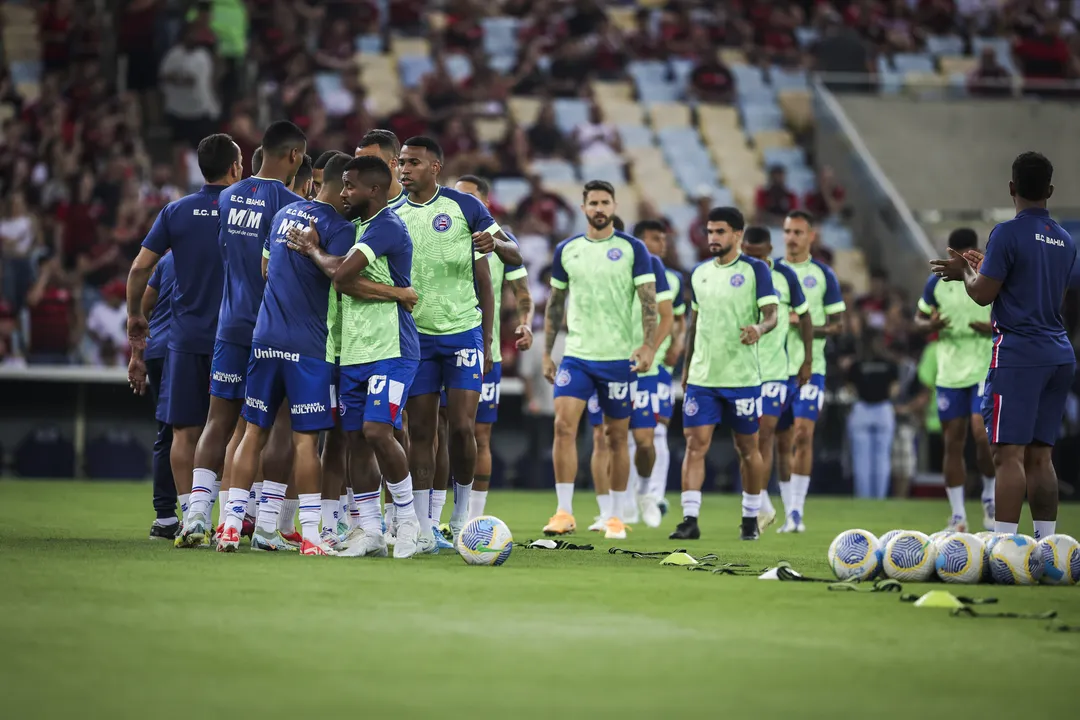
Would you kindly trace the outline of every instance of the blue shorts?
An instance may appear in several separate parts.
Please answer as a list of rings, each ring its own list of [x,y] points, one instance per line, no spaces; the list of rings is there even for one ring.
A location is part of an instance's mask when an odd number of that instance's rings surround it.
[[[792,394],[790,390],[792,384],[790,380],[772,381],[764,382],[761,386],[761,396],[760,415],[781,418],[791,406]]]
[[[445,389],[440,391],[440,408],[447,408],[447,397]]]
[[[968,418],[972,415],[979,415],[982,411],[983,396],[986,385],[985,380],[975,385],[963,388],[944,388],[940,386],[936,388],[938,415],[939,421],[943,423],[960,418]]]
[[[251,347],[234,344],[219,339],[215,341],[214,351],[211,369],[210,395],[227,400],[243,400],[246,394],[245,387],[247,372],[251,355]]]
[[[657,378],[656,399],[655,404],[659,418],[669,419],[673,416],[672,389],[672,375],[665,367],[660,366]]]
[[[564,357],[557,372],[554,390],[554,398],[566,396],[588,401],[595,393],[603,416],[618,420],[629,418],[632,414],[634,393],[636,386],[636,376],[630,369],[630,360],[602,361],[591,361],[570,357]]]
[[[259,344],[253,344],[247,375],[245,404],[242,413],[243,418],[248,422],[264,429],[272,427],[281,403],[288,397],[292,430],[298,432],[312,432],[330,429],[334,426],[334,364],[322,358],[314,358],[270,348]]]
[[[594,428],[603,424],[603,413],[600,406],[598,394],[594,392],[587,402],[587,415],[590,423]]]
[[[824,403],[825,379],[823,374],[812,374],[807,384],[794,390],[797,382],[795,378],[790,379],[789,394],[792,419],[806,419],[813,422],[817,421]]]
[[[347,365],[340,368],[341,376],[339,410],[342,429],[348,432],[361,430],[365,422],[388,424],[398,430],[402,428],[403,409],[419,364],[417,360],[406,358],[394,358],[356,365]]]
[[[470,390],[480,393],[482,389],[484,360],[482,327],[451,335],[437,335],[419,334],[420,361],[408,397],[436,393],[446,389],[459,389]]]
[[[211,378],[211,359],[209,355],[193,354],[170,349],[167,354],[163,371],[161,404],[158,409],[158,418],[175,427],[197,427],[205,425],[209,409]]]
[[[630,423],[630,429],[646,429],[655,428],[657,424],[657,405],[656,392],[658,375],[637,378],[637,384],[634,394],[634,405]]]
[[[688,385],[683,406],[683,427],[696,427],[720,424],[723,420],[739,435],[750,435],[757,432],[761,389],[757,386],[737,388],[711,388],[692,385]]]
[[[1052,446],[1058,437],[1068,395],[1074,378],[1075,363],[1054,366],[1011,368],[991,368],[988,373],[981,412],[985,422],[990,443],[1026,445],[1036,442]]]
[[[501,362],[494,362],[490,372],[483,377],[483,383],[475,423],[492,424],[497,420],[501,391]]]

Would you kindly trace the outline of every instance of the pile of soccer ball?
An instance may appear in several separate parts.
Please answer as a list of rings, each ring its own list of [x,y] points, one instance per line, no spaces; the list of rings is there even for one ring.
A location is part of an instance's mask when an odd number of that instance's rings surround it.
[[[1056,534],[1037,542],[1029,536],[982,532],[977,534],[941,532],[931,535],[909,530],[892,530],[878,538],[866,530],[852,529],[843,532],[834,539],[828,551],[829,564],[838,579],[864,581],[882,576],[908,582],[926,582],[937,578],[945,582],[971,584],[982,582],[1015,585],[1032,585],[1040,583],[1055,585],[1073,585],[1080,581],[1080,543],[1069,535]]]

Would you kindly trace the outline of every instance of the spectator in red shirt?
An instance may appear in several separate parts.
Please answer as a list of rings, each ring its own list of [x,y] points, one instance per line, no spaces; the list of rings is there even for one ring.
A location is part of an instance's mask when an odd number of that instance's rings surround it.
[[[818,174],[817,187],[806,195],[803,208],[820,219],[840,214],[843,209],[846,193],[844,187],[839,184],[831,167],[823,166]]]
[[[429,128],[429,113],[422,97],[417,91],[411,90],[404,93],[402,107],[388,118],[386,122],[386,127],[396,134],[398,138],[403,140],[408,138],[426,134]]]
[[[729,103],[733,100],[735,88],[735,79],[733,74],[720,60],[713,47],[707,43],[699,49],[700,62],[693,70],[690,79],[690,83],[694,96],[702,102],[713,103]]]
[[[59,258],[55,257],[41,264],[39,276],[27,297],[27,304],[30,309],[30,331],[28,361],[32,364],[65,364],[69,363],[77,321],[77,311],[78,303],[76,294],[60,264]]]
[[[88,254],[98,241],[98,224],[103,210],[94,200],[93,196],[95,181],[94,175],[89,171],[84,171],[77,180],[71,194],[72,199],[70,203],[63,203],[57,210],[58,219],[63,223],[63,245],[64,264],[67,269],[74,269],[80,258]]]
[[[39,20],[42,48],[42,58],[45,73],[66,70],[71,58],[71,40],[70,33],[75,29],[74,0],[51,0],[42,11]]]
[[[707,228],[708,216],[712,206],[712,199],[711,190],[702,188],[698,191],[693,199],[697,205],[698,215],[692,223],[689,230],[689,239],[694,246],[699,260],[708,260],[711,256],[708,246]]]
[[[1052,83],[1073,76],[1080,75],[1080,64],[1072,54],[1068,45],[1061,34],[1061,23],[1057,18],[1053,18],[1045,24],[1044,30],[1019,39],[1013,44],[1013,51],[1020,70],[1025,79],[1025,93],[1047,95],[1060,94],[1060,88],[1046,88],[1047,83]]]
[[[519,204],[515,214],[515,221],[520,223],[526,216],[530,216],[543,227],[543,235],[561,237],[569,233],[574,221],[574,210],[561,195],[545,190],[540,175],[529,176],[530,192]]]
[[[786,185],[786,170],[781,166],[777,165],[770,168],[766,185],[757,191],[755,203],[757,214],[758,222],[766,224],[779,224],[787,214],[797,208],[797,197]]]
[[[978,64],[969,76],[967,82],[967,87],[969,94],[982,97],[1007,97],[1012,95],[1011,74],[998,61],[996,51],[991,47],[984,47],[980,55]]]
[[[645,8],[639,8],[635,14],[635,27],[627,39],[627,45],[636,57],[640,59],[652,59],[662,57],[662,48],[661,43],[652,27],[652,12]]]
[[[870,285],[869,292],[858,299],[856,304],[868,327],[878,330],[885,330],[887,314],[890,306],[889,297],[890,287],[887,273],[882,268],[873,268],[870,272]]]

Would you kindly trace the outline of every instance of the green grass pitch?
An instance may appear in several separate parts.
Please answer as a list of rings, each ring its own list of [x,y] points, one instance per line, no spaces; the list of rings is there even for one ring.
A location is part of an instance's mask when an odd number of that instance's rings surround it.
[[[145,539],[151,516],[148,484],[0,482],[0,716],[11,718],[192,718],[428,717],[567,718],[770,717],[991,718],[1075,711],[1074,684],[1080,675],[1080,635],[1046,632],[1046,621],[951,619],[947,611],[915,608],[891,594],[834,593],[819,584],[781,583],[697,573],[606,552],[611,545],[640,550],[673,550],[671,514],[659,531],[638,526],[627,540],[613,543],[581,530],[573,540],[595,544],[594,552],[516,550],[503,568],[468,567],[453,553],[402,561],[322,558],[177,549]],[[806,535],[779,536],[770,529],[757,544],[737,541],[738,498],[706,495],[701,523],[705,537],[690,550],[763,567],[785,558],[805,574],[826,576],[826,549],[837,531],[860,526],[879,534],[898,526],[933,532],[943,526],[948,510],[943,501],[878,502],[809,498]],[[998,609],[1028,612],[1057,610],[1061,621],[1080,625],[1080,587],[1016,588],[975,585],[959,593],[1001,599]],[[489,498],[488,511],[506,521],[519,541],[536,538],[554,505],[554,494],[495,492]],[[593,494],[580,490],[575,500],[579,523],[587,526],[596,510]],[[1060,531],[1080,534],[1080,506],[1063,506]]]

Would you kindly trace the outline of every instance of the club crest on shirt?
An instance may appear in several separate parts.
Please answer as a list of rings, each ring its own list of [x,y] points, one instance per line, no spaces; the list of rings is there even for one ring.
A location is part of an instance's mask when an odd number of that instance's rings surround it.
[[[685,400],[684,407],[684,413],[686,416],[693,417],[698,413],[699,407],[695,398],[690,397]]]
[[[558,372],[556,379],[556,385],[562,387],[567,386],[571,381],[571,373],[567,370],[563,369]]]
[[[816,286],[817,282],[816,278],[812,276],[808,276],[803,279],[803,285],[808,288],[813,288]]]
[[[447,213],[440,213],[433,218],[432,222],[432,226],[435,231],[441,233],[448,231],[452,226],[452,219]]]
[[[740,273],[732,276],[730,280],[730,284],[734,287],[739,287],[743,285],[745,281],[745,277]]]
[[[622,251],[617,248],[612,248],[607,252],[607,256],[610,260],[615,261],[619,260],[622,256]]]

